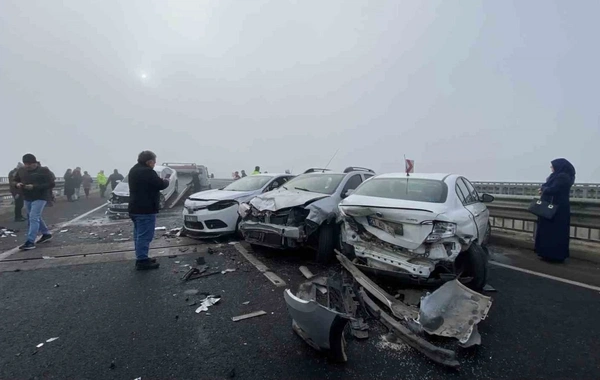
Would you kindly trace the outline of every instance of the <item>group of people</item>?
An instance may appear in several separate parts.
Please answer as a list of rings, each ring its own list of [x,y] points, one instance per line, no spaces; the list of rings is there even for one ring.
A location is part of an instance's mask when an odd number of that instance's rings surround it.
[[[232,178],[235,180],[246,177],[247,175],[245,171],[246,170],[241,170],[241,175],[240,172],[236,171],[233,173],[232,174]],[[261,174],[259,166],[256,166],[254,171],[251,173],[252,175]]]
[[[140,270],[159,268],[157,261],[148,257],[149,247],[153,237],[160,201],[160,191],[168,187],[169,179],[161,179],[153,169],[156,164],[156,155],[150,151],[143,151],[138,156],[137,162],[128,173],[130,197],[128,208],[130,217],[133,222],[133,234],[136,256],[136,268]],[[535,237],[535,252],[542,259],[553,262],[562,262],[569,257],[570,227],[570,191],[575,181],[576,170],[568,160],[561,158],[552,161],[551,173],[539,191],[541,199],[555,206],[557,211],[551,219],[539,217]],[[33,154],[27,153],[13,171],[9,173],[10,188],[15,200],[15,221],[28,220],[28,230],[26,242],[18,248],[25,250],[34,249],[36,243],[45,243],[53,238],[42,218],[42,213],[46,205],[53,200],[53,189],[55,185],[55,176],[48,168],[41,165]],[[74,195],[78,196],[78,188],[83,185],[87,197],[93,179],[78,167],[73,172],[69,169],[65,175],[65,193],[70,201]],[[106,179],[102,170],[97,177],[102,197],[109,181],[113,189],[124,177],[115,169],[114,173]],[[23,218],[21,211],[24,203],[27,210],[27,219]],[[260,174],[260,167],[257,166],[252,174]],[[243,170],[241,176],[236,172],[239,178],[246,176]]]
[[[86,198],[89,198],[91,188],[94,180],[90,174],[86,171],[81,174],[81,167],[77,167],[73,170],[68,168],[64,175],[64,194],[69,202],[77,201],[80,197],[80,193],[82,186]],[[108,183],[110,183],[113,191],[119,181],[121,181],[125,178],[115,169],[113,173],[107,178],[102,170],[96,175],[96,181],[99,187],[101,198],[104,198]]]

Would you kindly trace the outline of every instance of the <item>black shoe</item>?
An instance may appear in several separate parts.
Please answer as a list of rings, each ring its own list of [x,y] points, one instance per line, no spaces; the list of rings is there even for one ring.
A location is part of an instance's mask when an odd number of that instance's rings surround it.
[[[13,220],[16,222],[22,222],[27,221],[27,219],[21,216],[22,217],[17,217]]]
[[[136,261],[136,270],[145,270],[158,269],[160,265],[159,263],[151,261],[153,260],[151,259],[145,259],[147,260],[142,260]]]
[[[36,248],[36,245],[33,243],[29,241],[26,242],[26,243],[18,247],[19,250],[31,250]]]
[[[36,242],[36,244],[45,243],[51,240],[52,240],[53,236],[52,234],[43,234],[40,239]]]

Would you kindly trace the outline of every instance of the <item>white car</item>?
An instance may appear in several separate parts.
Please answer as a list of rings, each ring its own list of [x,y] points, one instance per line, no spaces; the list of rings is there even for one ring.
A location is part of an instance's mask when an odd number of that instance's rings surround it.
[[[248,176],[235,181],[224,188],[204,191],[193,194],[184,203],[183,216],[185,232],[188,236],[204,237],[214,237],[238,232],[239,218],[238,211],[239,203],[246,202],[258,195],[278,188],[294,177],[290,174],[268,173]]]
[[[128,212],[129,192],[128,175],[123,181],[119,182],[113,191],[109,200],[107,215],[114,217],[128,217]],[[172,196],[178,192],[178,188],[179,186],[177,173],[174,169],[164,166],[155,165],[154,169],[161,179],[169,179],[169,186],[165,189],[161,191],[160,200],[160,209],[164,208],[166,203]]]
[[[423,284],[441,282],[458,277],[473,289],[480,290],[486,284],[487,270],[487,253],[481,248],[488,242],[490,231],[489,212],[484,203],[494,201],[493,197],[487,194],[479,195],[472,184],[463,176],[448,174],[413,174],[397,173],[376,176],[365,182],[339,204],[344,224],[342,239],[344,253],[362,262],[361,268],[368,272],[381,274],[413,280]]]

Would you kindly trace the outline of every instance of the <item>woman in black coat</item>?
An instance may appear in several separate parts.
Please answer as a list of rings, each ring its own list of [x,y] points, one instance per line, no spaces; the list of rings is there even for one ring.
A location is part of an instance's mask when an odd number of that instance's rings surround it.
[[[562,262],[569,257],[570,227],[570,190],[575,181],[575,176],[576,172],[572,164],[565,159],[560,158],[552,161],[552,173],[548,178],[546,182],[540,189],[541,199],[554,204],[557,208],[554,218],[551,220],[539,217],[535,241],[535,251],[539,257],[545,260],[555,262]]]
[[[64,193],[67,198],[68,202],[73,202],[72,198],[74,194],[75,190],[75,186],[72,174],[72,170],[68,169],[64,175]]]

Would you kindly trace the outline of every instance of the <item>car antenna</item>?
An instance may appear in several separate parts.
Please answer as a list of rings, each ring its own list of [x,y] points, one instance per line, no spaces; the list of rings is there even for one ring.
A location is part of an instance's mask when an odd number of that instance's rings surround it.
[[[339,150],[339,148],[338,148],[333,155],[327,164],[324,169],[327,169],[329,165],[333,159],[337,154]]]

